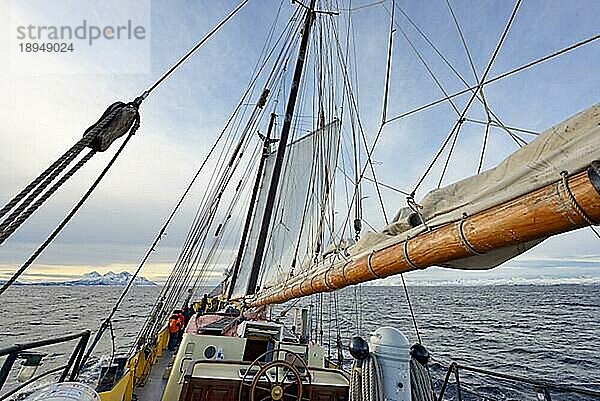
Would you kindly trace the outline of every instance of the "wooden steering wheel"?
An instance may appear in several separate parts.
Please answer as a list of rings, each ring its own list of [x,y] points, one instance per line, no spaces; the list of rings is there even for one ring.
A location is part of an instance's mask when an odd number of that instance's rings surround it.
[[[300,355],[290,351],[280,349],[276,349],[264,353],[253,361],[246,371],[242,380],[239,393],[239,401],[273,401],[288,400],[301,401],[304,393],[303,384],[311,384],[311,377],[307,365]],[[261,362],[268,356],[280,353],[284,353],[284,359],[277,359],[270,362]],[[244,388],[248,388],[247,393],[245,392]]]

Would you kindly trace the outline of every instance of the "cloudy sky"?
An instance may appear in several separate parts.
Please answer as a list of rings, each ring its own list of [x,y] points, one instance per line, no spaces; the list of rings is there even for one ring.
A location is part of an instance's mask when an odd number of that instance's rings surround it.
[[[142,128],[89,201],[23,279],[31,281],[66,279],[94,270],[99,272],[133,270],[241,96],[279,5],[279,0],[253,0],[179,71],[147,99],[142,108]],[[148,18],[148,47],[101,58],[106,71],[117,65],[129,73],[103,71],[91,68],[99,62],[93,52],[39,64],[39,72],[15,63],[10,20],[14,12],[24,19],[36,12],[5,0],[0,0],[1,52],[0,79],[0,205],[5,203],[79,138],[112,101],[133,99],[237,3],[233,1],[154,1],[148,6],[140,2],[133,18],[129,9],[103,2],[103,11],[88,0],[90,18],[110,11],[111,21]],[[596,42],[554,60],[489,86],[485,92],[491,108],[508,125],[540,132],[600,101],[600,78],[597,73],[600,56],[600,45]],[[532,1],[524,1],[491,73],[491,77],[598,33],[600,1]],[[466,273],[433,269],[408,276],[416,282],[446,281],[452,282],[537,279],[600,280],[600,242],[586,229],[551,239],[500,268],[488,272]],[[450,106],[445,104],[387,125],[374,155],[378,177],[385,183],[410,191],[457,117]],[[368,7],[370,0],[353,0],[359,103],[367,136],[371,141],[378,129],[384,83],[390,0]],[[103,154],[96,157],[50,201],[0,247],[0,280],[16,269],[38,245],[76,201],[111,155]],[[514,5],[509,1],[451,1],[479,74],[485,67]],[[388,116],[393,116],[443,96],[399,31],[395,33]],[[412,1],[396,1],[470,84],[475,81],[445,0]],[[202,178],[142,274],[159,281],[168,274],[202,194]],[[445,182],[450,182],[475,172],[484,127],[466,124]],[[448,92],[458,91],[465,87],[400,14],[396,16],[398,25],[405,30]],[[492,167],[517,147],[499,130],[492,130],[485,167]],[[384,223],[374,195],[365,199],[365,217],[374,227],[382,227]],[[391,215],[405,203],[402,195],[384,190],[384,204]],[[80,10],[65,8],[56,13],[57,25],[80,18]],[[433,188],[441,171],[437,166],[423,186]],[[283,1],[282,21],[294,10],[288,0]],[[484,112],[476,106],[470,115],[481,120]],[[459,109],[468,98],[457,98]]]

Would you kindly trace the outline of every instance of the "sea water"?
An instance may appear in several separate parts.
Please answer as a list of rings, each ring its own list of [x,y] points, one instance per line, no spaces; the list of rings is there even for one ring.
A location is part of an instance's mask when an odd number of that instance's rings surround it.
[[[583,386],[600,391],[600,285],[549,285],[545,286],[484,286],[408,287],[421,341],[429,350],[433,358],[431,366],[435,387],[439,389],[446,373],[445,365],[452,360],[463,364],[527,377]],[[20,286],[12,288],[2,296],[2,325],[0,329],[0,348],[18,343],[54,337],[87,329],[97,330],[121,292],[122,287],[103,287]],[[303,299],[303,305],[312,304],[315,312],[313,326],[327,353],[335,359],[337,354],[334,346],[339,335],[345,347],[352,335],[366,336],[380,326],[392,326],[401,329],[413,343],[418,340],[402,287],[377,287],[363,286]],[[135,287],[113,320],[118,353],[127,353],[154,302],[159,291],[159,287]],[[462,400],[537,400],[533,386],[512,383],[461,371]],[[75,342],[45,348],[42,352],[47,353],[40,371],[65,363]],[[101,356],[111,353],[110,335],[105,335],[89,365],[88,377],[93,377]],[[582,400],[586,397],[554,393],[552,400]],[[446,399],[456,399],[455,387],[451,385],[446,394]],[[293,309],[280,318],[289,323],[293,320]],[[279,306],[273,311],[273,318],[278,317],[285,307]],[[6,389],[14,384],[15,368]]]

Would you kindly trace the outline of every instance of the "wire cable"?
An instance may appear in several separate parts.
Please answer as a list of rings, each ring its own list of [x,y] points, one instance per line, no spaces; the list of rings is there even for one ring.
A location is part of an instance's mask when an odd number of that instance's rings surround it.
[[[203,45],[215,34],[220,30],[222,26],[234,16],[247,4],[249,0],[244,0],[222,20],[198,42],[185,54],[173,65],[142,94],[142,98],[144,99],[166,79],[171,75],[199,49]]]
[[[600,39],[600,34],[598,34],[556,51],[548,55],[535,59],[530,62],[500,74],[483,82],[481,86],[485,86],[497,81],[525,70],[554,58]],[[409,116],[432,107],[466,93],[477,89],[480,85],[474,85],[454,93],[450,95],[417,107],[391,118],[386,121],[386,124]]]
[[[140,118],[138,113],[135,123],[130,130],[128,135],[111,159],[87,191],[75,206],[50,235],[42,244],[12,276],[4,283],[0,289],[0,296],[26,271],[26,270],[58,235],[71,219],[79,210],[108,172],[122,152],[129,141],[136,132],[140,124]]]
[[[460,127],[466,114],[476,97],[479,90],[483,87],[483,83],[487,76],[506,38],[518,11],[522,0],[517,0],[509,18],[505,26],[492,55],[480,80],[473,93],[470,97],[468,101],[453,128],[450,134],[445,141],[444,144],[436,154],[424,173],[414,186],[413,193],[415,193],[427,176],[437,161],[445,146],[448,142],[453,132],[460,129]]]

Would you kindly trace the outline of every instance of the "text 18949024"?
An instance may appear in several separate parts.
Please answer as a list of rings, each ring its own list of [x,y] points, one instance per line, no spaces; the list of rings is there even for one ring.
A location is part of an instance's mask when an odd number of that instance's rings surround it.
[[[35,53],[39,52],[58,53],[64,53],[73,52],[74,48],[73,43],[58,42],[52,43],[22,42],[18,44],[20,52],[25,53]]]

